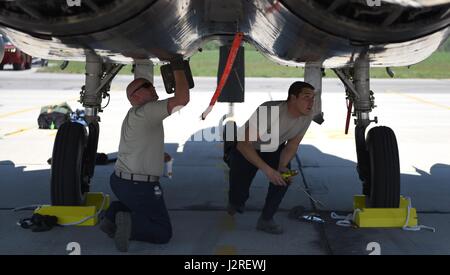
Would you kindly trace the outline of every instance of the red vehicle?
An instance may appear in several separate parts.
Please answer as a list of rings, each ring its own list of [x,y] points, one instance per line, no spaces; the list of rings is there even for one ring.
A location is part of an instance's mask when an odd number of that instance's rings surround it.
[[[32,61],[32,57],[23,52],[12,44],[8,39],[7,37],[3,36],[4,46],[4,56],[2,61],[0,65],[0,70],[3,70],[4,65],[7,64],[12,64],[14,70],[21,70],[30,69],[31,67]]]

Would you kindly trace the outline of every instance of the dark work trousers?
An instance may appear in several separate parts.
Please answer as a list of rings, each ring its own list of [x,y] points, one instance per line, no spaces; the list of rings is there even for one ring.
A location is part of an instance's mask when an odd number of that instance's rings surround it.
[[[256,167],[247,160],[235,146],[231,151],[230,157],[229,184],[230,182],[229,191],[229,202],[236,207],[243,207],[249,196],[249,190],[252,182],[259,168]],[[269,183],[268,191],[261,217],[265,220],[271,220],[278,209],[278,208],[287,190],[288,186],[279,186]],[[286,146],[282,143],[275,152],[261,152],[257,150],[258,155],[271,167],[276,170],[278,169],[281,151]]]
[[[113,173],[110,178],[110,184],[112,190],[119,200],[112,202],[106,213],[106,218],[115,223],[115,214],[120,211],[130,212],[132,221],[131,239],[153,243],[167,243],[172,236],[172,228],[170,219],[163,197],[162,189],[159,182],[146,182],[126,180],[118,177]]]

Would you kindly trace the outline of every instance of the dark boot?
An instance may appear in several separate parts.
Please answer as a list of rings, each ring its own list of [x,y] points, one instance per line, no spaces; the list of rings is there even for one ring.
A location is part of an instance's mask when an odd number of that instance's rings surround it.
[[[284,232],[282,227],[280,225],[276,224],[274,220],[272,219],[268,220],[264,220],[264,219],[260,217],[258,220],[256,228],[258,230],[263,231],[267,233],[274,234],[281,234]]]
[[[127,252],[129,247],[129,242],[131,234],[131,227],[132,225],[131,216],[129,212],[118,212],[116,215],[115,219],[117,228],[114,237],[115,243],[118,250],[122,252]]]
[[[245,212],[243,211],[243,207],[238,207],[232,204],[233,203],[228,203],[227,209],[227,213],[231,216],[233,216],[237,213],[243,214],[241,213]]]
[[[108,218],[104,217],[101,222],[100,225],[100,230],[104,232],[104,233],[108,235],[108,237],[113,238],[115,238],[114,237],[116,230],[116,224],[115,224],[111,221]]]

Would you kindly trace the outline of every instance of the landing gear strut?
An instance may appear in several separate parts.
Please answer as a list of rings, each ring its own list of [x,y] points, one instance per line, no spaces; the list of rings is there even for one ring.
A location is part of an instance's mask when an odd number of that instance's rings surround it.
[[[315,93],[316,95],[314,101],[314,105],[313,109],[315,113],[313,115],[313,121],[320,125],[324,122],[324,114],[322,111],[321,95],[322,93],[322,84],[323,70],[321,62],[306,62],[305,69],[304,80],[315,88]]]
[[[101,102],[102,98],[109,97],[109,91],[111,82],[115,75],[116,75],[124,65],[104,63],[94,52],[87,52],[86,57],[86,74],[85,83],[80,94],[80,101],[85,108],[85,123],[73,122],[65,122],[58,130],[54,145],[52,159],[51,188],[51,199],[52,205],[69,205],[74,206],[81,205],[84,201],[84,195],[90,190],[90,181],[94,174],[95,164],[99,135],[99,124],[100,118],[98,115],[102,110]]]
[[[339,77],[346,87],[347,98],[354,103],[355,129],[355,137],[357,157],[357,169],[359,177],[363,184],[363,194],[368,197],[368,207],[383,208],[398,208],[400,197],[400,172],[398,148],[396,138],[394,133],[390,128],[382,126],[375,127],[370,129],[367,134],[367,139],[365,134],[367,128],[371,122],[378,122],[376,116],[374,120],[370,120],[370,113],[375,106],[373,93],[370,89],[370,65],[367,53],[362,53],[355,63],[354,67],[349,69],[334,69],[335,73]]]

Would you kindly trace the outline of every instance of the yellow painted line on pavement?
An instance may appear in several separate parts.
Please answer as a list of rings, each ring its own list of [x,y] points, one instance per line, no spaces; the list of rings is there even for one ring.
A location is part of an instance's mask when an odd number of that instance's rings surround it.
[[[226,232],[233,231],[235,228],[235,222],[234,217],[230,216],[228,213],[224,213],[219,222],[219,230],[222,232]],[[236,255],[236,247],[232,245],[222,245],[217,247],[214,254],[217,255]],[[225,183],[228,183],[228,172],[229,168],[228,167],[223,161],[220,161],[216,163],[215,167],[219,169],[223,170],[224,174],[223,174]],[[228,190],[224,190],[225,195],[226,197],[226,201],[228,201]]]
[[[317,135],[315,131],[307,131],[305,134],[304,139],[313,139],[317,138]]]
[[[235,228],[235,222],[234,217],[231,216],[227,213],[226,212],[222,218],[221,217],[220,228],[226,231],[233,231]]]
[[[38,127],[29,127],[27,128],[21,128],[15,131],[4,134],[5,138],[7,136],[11,136],[23,133],[29,130],[35,129]]]
[[[439,109],[450,110],[450,106],[448,106],[432,102],[418,97],[407,94],[395,92],[396,91],[386,90],[387,93],[395,94],[400,96],[408,98],[426,105],[430,105],[439,108]]]
[[[40,110],[43,106],[39,106],[37,107],[32,107],[19,110],[2,114],[0,114],[0,119],[3,118],[16,115],[19,114],[28,112],[36,110]],[[79,97],[75,97],[70,99],[64,100],[67,101],[73,101],[79,99]],[[60,102],[47,104],[48,105],[56,105],[60,104],[65,101],[58,101]]]
[[[227,165],[224,161],[221,161],[217,162],[215,166],[216,168],[228,171],[229,169]]]
[[[41,108],[39,107],[40,108],[34,107],[30,108],[23,109],[16,111],[3,114],[0,114],[0,119],[3,118],[19,114],[35,110]]]
[[[353,134],[349,132],[350,133],[346,135],[344,129],[340,130],[331,130],[327,131],[328,137],[332,139],[351,139],[353,138]]]
[[[52,137],[55,136],[56,136],[57,132],[57,130],[53,130],[52,133],[51,132],[48,136]]]
[[[217,248],[214,254],[217,255],[235,255],[237,254],[236,249],[234,246],[228,245],[222,245]]]

